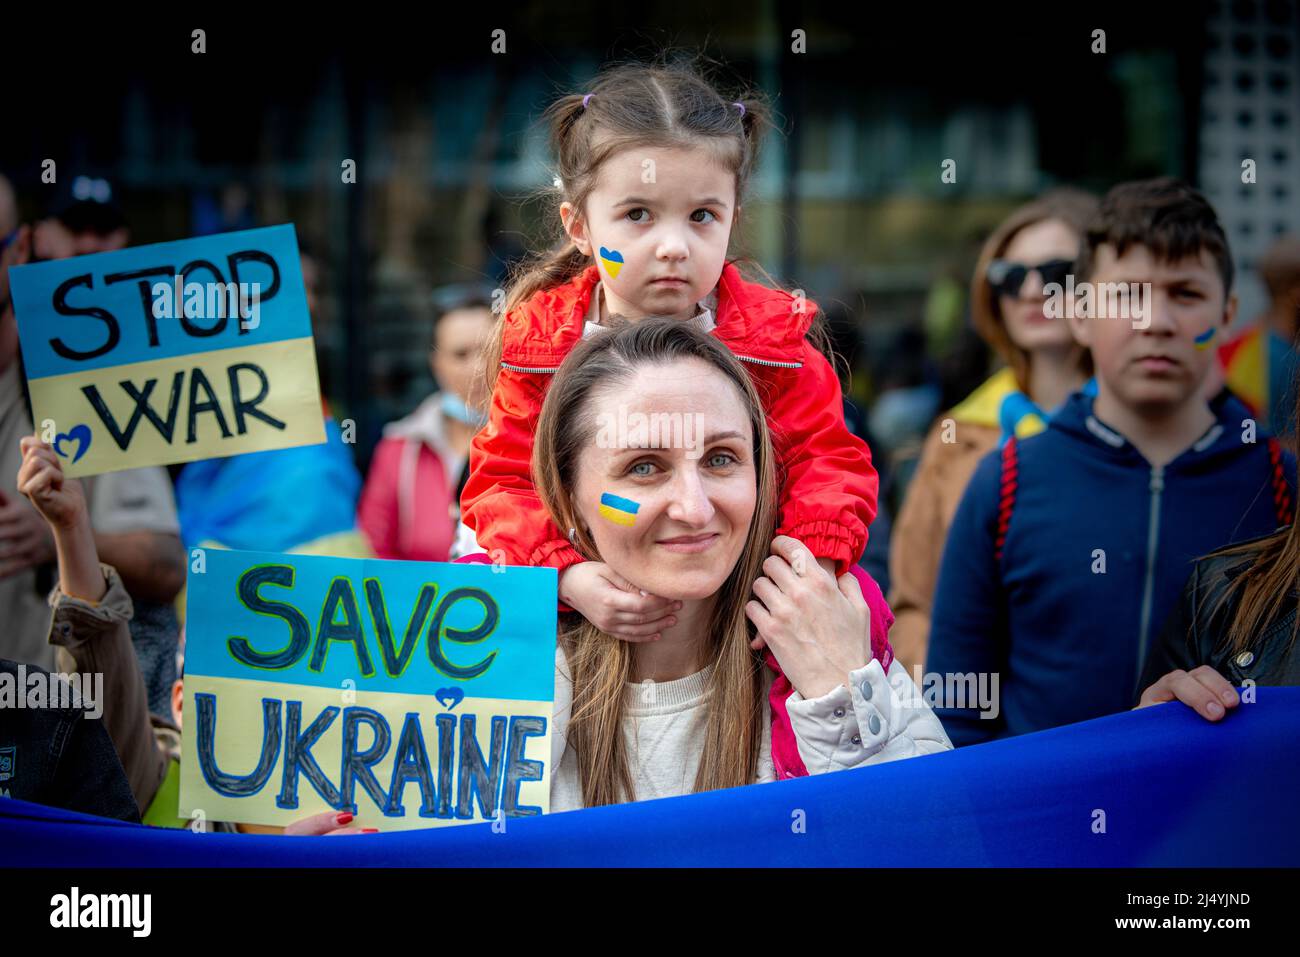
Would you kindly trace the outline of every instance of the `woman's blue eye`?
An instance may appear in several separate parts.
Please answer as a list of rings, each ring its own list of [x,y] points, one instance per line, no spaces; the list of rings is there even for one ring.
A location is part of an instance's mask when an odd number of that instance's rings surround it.
[[[631,467],[630,472],[641,477],[647,477],[653,473],[650,471],[636,471],[644,467],[647,469],[653,469],[653,463],[647,462],[638,462]]]
[[[714,213],[706,209],[698,209],[692,213],[691,217],[693,222],[700,223],[705,223],[715,221],[717,218]],[[710,219],[698,219],[695,217],[702,213]]]
[[[643,222],[644,218],[638,218],[635,214],[644,214],[648,215],[648,210],[638,207],[639,208],[634,208],[628,211],[627,216],[632,222],[636,223]]]
[[[733,456],[727,453],[716,453],[708,459],[711,467],[724,467],[737,461]]]

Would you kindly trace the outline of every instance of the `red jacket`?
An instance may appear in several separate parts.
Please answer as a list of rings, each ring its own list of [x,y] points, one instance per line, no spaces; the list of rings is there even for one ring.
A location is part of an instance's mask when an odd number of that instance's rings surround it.
[[[816,557],[833,559],[840,575],[859,559],[867,542],[867,527],[876,514],[878,480],[867,446],[845,428],[840,386],[832,366],[805,337],[818,308],[808,300],[800,312],[788,293],[744,280],[730,262],[720,275],[714,334],[744,363],[763,401],[784,477],[777,532],[799,539]],[[488,425],[474,437],[470,454],[471,474],[462,496],[462,518],[475,532],[478,543],[489,554],[501,549],[508,563],[565,568],[585,560],[550,519],[535,490],[530,475],[532,441],[550,378],[581,338],[593,288],[601,279],[594,264],[568,283],[540,292],[506,316],[501,371],[494,391]]]
[[[407,417],[385,426],[383,438],[375,449],[358,504],[357,521],[378,558],[418,561],[448,561],[456,530],[455,492],[463,459],[459,459],[445,438],[439,393],[433,394]]]

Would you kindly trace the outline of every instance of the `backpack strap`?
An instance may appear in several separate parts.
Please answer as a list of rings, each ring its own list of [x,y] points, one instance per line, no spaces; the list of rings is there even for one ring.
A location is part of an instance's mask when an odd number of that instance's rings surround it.
[[[1283,469],[1282,449],[1277,438],[1270,436],[1267,441],[1270,464],[1270,477],[1272,485],[1275,510],[1279,527],[1292,524],[1294,520],[1294,511],[1289,489]]]
[[[1007,532],[1014,507],[1018,481],[1018,442],[1016,436],[1010,436],[1002,446],[999,491],[999,501],[997,530],[995,542],[995,560],[1001,561]]]

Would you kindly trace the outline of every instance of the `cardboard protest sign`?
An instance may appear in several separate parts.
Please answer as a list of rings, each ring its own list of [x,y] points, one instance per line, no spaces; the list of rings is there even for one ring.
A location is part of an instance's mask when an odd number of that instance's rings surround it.
[[[294,227],[285,225],[144,246],[11,268],[12,293],[37,432],[59,453],[66,474],[74,476],[226,456],[245,452],[322,443],[325,439],[313,341]]]
[[[353,559],[194,548],[190,564],[184,688],[180,816],[280,826],[327,809],[352,811],[365,826],[386,830],[420,828],[534,815],[549,811],[551,723],[554,694],[557,574],[554,569]]]

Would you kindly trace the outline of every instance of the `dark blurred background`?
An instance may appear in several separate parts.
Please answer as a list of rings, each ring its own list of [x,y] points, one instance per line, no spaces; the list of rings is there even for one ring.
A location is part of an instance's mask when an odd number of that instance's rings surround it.
[[[540,204],[529,198],[552,181],[539,113],[557,93],[581,90],[602,62],[655,55],[666,47],[706,53],[772,97],[783,131],[768,141],[741,246],[790,288],[801,288],[827,309],[853,373],[847,385],[868,415],[888,391],[927,387],[941,409],[967,393],[988,371],[989,354],[968,329],[967,291],[979,244],[1010,208],[1050,186],[1067,183],[1101,191],[1120,180],[1164,174],[1182,176],[1203,188],[1220,209],[1242,267],[1243,318],[1256,312],[1261,295],[1251,262],[1270,241],[1300,224],[1300,99],[1296,87],[1300,29],[1295,0],[1145,4],[872,4],[866,9],[768,1],[756,3],[527,4],[446,19],[450,11],[307,8],[292,16],[122,13],[9,26],[3,59],[8,77],[0,170],[14,185],[22,218],[43,216],[51,187],[40,182],[42,159],[55,158],[61,180],[81,174],[108,177],[129,220],[132,245],[290,221],[321,268],[315,316],[324,387],[336,418],[357,420],[357,463],[364,468],[383,423],[408,411],[432,389],[426,357],[434,289],[447,283],[481,280],[497,286],[537,233]],[[877,453],[905,459],[919,438],[884,425]],[[1247,156],[1261,161],[1257,188],[1241,186],[1240,163]],[[956,183],[940,182],[943,159],[957,159]],[[206,54],[190,52],[194,28],[206,30]],[[356,184],[340,182],[343,160],[356,160]],[[506,53],[490,52],[496,29],[505,30]],[[1105,53],[1093,53],[1095,30],[1105,30]],[[795,30],[804,31],[805,53],[791,50]]]

